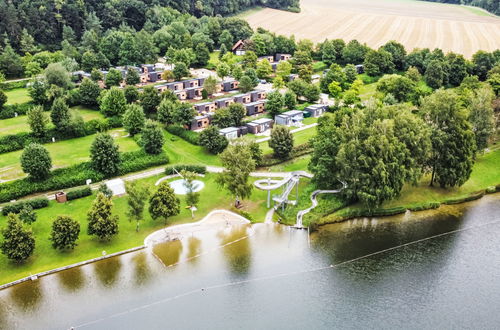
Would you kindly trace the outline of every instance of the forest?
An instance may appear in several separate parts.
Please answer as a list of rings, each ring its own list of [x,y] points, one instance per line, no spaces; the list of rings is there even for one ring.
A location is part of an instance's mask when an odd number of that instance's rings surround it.
[[[455,4],[460,4],[465,5],[476,6],[484,9],[496,15],[500,15],[500,2],[497,0],[424,0],[427,1],[444,3]]]
[[[298,0],[214,0],[186,1],[164,0],[108,0],[104,1],[94,0],[67,0],[63,1],[31,0],[0,0],[0,33],[3,44],[6,38],[15,49],[20,49],[23,32],[33,37],[35,42],[40,44],[48,50],[57,50],[67,31],[71,30],[79,40],[90,25],[100,21],[102,32],[125,25],[137,31],[144,29],[150,31],[159,24],[163,25],[169,23],[168,18],[162,17],[168,21],[157,22],[159,7],[170,7],[179,11],[199,17],[206,16],[227,16],[257,5],[298,11]]]

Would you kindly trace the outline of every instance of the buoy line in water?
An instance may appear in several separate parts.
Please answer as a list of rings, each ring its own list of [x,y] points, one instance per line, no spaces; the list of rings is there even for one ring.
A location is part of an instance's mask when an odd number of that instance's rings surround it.
[[[424,238],[374,252],[336,264],[299,271],[272,275],[259,277],[257,278],[220,284],[192,290],[181,294],[166,298],[147,304],[121,312],[110,315],[102,318],[87,322],[69,329],[74,329],[86,327],[92,325],[114,318],[122,316],[149,308],[153,306],[168,302],[194,294],[210,290],[233,286],[254,282],[266,280],[270,280],[285,277],[316,272],[325,270],[332,269],[380,254],[426,241],[442,237],[456,233],[466,231],[500,223],[500,219],[482,224],[458,229]],[[248,238],[249,236],[244,237]]]

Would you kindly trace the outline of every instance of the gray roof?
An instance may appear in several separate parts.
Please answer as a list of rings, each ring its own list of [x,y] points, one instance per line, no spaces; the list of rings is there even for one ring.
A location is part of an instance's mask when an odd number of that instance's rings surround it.
[[[226,128],[220,129],[219,132],[224,134],[229,133],[231,133],[239,130],[238,128],[234,127],[228,127]]]

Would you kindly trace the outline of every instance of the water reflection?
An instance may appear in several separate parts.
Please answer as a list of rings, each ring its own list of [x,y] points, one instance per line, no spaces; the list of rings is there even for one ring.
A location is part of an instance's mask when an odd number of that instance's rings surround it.
[[[139,285],[143,285],[151,280],[151,270],[148,258],[147,259],[147,254],[144,250],[135,255],[132,259],[134,266],[134,274],[135,284]]]
[[[76,268],[71,268],[65,271],[59,272],[57,274],[59,281],[64,288],[69,292],[73,292],[78,290],[82,288],[85,284],[85,277],[83,271],[81,267],[74,267]]]
[[[225,257],[230,270],[233,274],[238,275],[247,274],[251,264],[251,248],[249,239],[242,239],[248,236],[247,230],[248,226],[246,224],[241,226],[233,226],[220,231],[217,235],[220,240],[220,245],[224,245],[231,243],[223,248],[223,254]]]
[[[109,288],[113,287],[117,283],[118,276],[122,266],[121,259],[117,258],[110,258],[98,262],[94,264],[94,270],[97,278],[101,283],[104,287]]]
[[[15,286],[10,288],[10,296],[11,300],[21,311],[26,312],[33,312],[37,310],[42,300],[43,295],[40,280],[36,280],[34,281],[27,281]]]
[[[194,262],[197,262],[198,258],[194,258],[197,256],[201,253],[202,249],[201,248],[201,240],[195,237],[190,237],[188,240],[188,249],[187,258]]]
[[[182,240],[177,240],[175,241],[170,241],[158,244],[153,247],[153,253],[163,262],[165,266],[170,266],[175,264],[179,262],[180,258],[183,249]]]

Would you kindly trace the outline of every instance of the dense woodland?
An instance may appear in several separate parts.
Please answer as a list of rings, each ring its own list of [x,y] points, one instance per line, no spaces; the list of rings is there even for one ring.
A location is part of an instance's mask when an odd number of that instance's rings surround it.
[[[441,3],[458,4],[476,6],[484,9],[488,11],[497,15],[500,15],[500,2],[497,0],[424,0],[426,1],[439,2]]]

